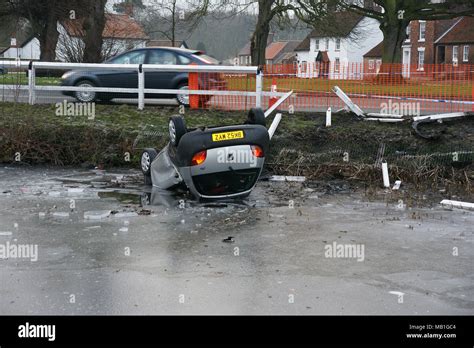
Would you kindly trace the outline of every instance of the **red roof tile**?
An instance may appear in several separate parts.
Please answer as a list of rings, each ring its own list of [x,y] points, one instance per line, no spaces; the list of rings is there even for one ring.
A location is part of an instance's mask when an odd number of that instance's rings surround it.
[[[121,14],[106,14],[106,22],[103,34],[103,38],[128,39],[147,39],[147,36],[140,24],[135,20],[127,15]],[[80,18],[75,20],[67,20],[62,22],[62,24],[70,36],[77,37],[83,37],[84,35],[82,28],[82,21]]]
[[[445,44],[466,43],[474,43],[474,17],[463,17],[457,24],[436,42],[438,44]]]

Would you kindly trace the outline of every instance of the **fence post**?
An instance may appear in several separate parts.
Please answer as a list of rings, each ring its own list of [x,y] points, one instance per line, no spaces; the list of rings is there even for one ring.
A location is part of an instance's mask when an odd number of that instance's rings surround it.
[[[36,82],[35,75],[35,68],[33,65],[33,61],[30,61],[28,68],[28,81],[29,99],[29,103],[30,105],[34,105],[36,100],[35,85],[35,80]]]
[[[196,91],[199,90],[199,77],[198,72],[189,72],[188,77],[188,89]],[[198,109],[200,105],[200,95],[196,94],[188,94],[189,106],[192,109]],[[191,63],[191,65],[198,65],[195,63]]]
[[[263,74],[260,68],[258,68],[256,78],[256,106],[257,108],[261,108],[262,102],[262,94],[263,78]]]
[[[144,90],[145,86],[144,77],[144,73],[142,64],[139,65],[138,74],[138,108],[139,110],[143,110],[144,108]]]

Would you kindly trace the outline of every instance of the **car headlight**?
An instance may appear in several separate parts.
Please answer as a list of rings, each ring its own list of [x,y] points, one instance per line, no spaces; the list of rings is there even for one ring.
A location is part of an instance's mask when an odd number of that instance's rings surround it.
[[[62,79],[64,80],[67,79],[75,73],[72,71],[68,71],[64,73],[61,78]]]

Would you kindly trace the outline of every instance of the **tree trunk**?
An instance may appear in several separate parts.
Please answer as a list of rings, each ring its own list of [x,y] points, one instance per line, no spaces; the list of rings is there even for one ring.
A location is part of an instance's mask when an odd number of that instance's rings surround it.
[[[274,1],[268,0],[259,0],[259,9],[258,18],[255,30],[252,36],[251,41],[251,46],[250,46],[252,65],[257,66],[265,65],[266,61],[265,54],[270,27],[270,23],[272,19],[272,13],[271,8]]]
[[[48,17],[46,22],[44,26],[40,30],[39,36],[40,46],[40,61],[48,61],[52,62],[56,60],[56,48],[59,36],[57,29],[57,17],[52,12]]]
[[[106,21],[105,14],[105,6],[106,0],[90,0],[89,4],[90,10],[89,15],[84,18],[83,26],[84,34],[84,53],[83,62],[90,63],[94,63],[101,62],[102,58],[103,33]]]
[[[401,21],[394,22],[386,22],[381,25],[380,28],[382,31],[384,38],[383,42],[383,46],[382,63],[402,63],[402,45],[406,38],[406,29],[409,23]]]
[[[402,45],[406,38],[406,30],[409,23],[408,21],[400,20],[388,20],[379,25],[384,37],[382,56],[382,65],[379,74],[379,78],[393,82],[398,82],[403,81],[402,72]]]
[[[176,1],[173,1],[172,8],[172,29],[171,27],[172,35],[171,46],[174,47],[176,38],[175,36],[176,28],[176,14],[177,16],[176,9]]]

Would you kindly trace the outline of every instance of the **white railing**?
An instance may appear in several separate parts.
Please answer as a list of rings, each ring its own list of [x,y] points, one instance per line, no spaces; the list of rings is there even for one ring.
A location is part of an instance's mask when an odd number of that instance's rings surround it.
[[[145,103],[145,94],[170,94],[175,95],[179,94],[194,95],[209,95],[248,96],[256,98],[256,107],[261,107],[262,101],[262,96],[279,97],[284,96],[286,93],[270,92],[263,92],[263,74],[257,67],[237,66],[205,65],[168,65],[146,64],[111,64],[77,63],[47,62],[17,60],[0,60],[0,67],[22,69],[28,70],[28,86],[15,86],[21,90],[28,90],[29,96],[29,104],[34,105],[36,101],[36,91],[40,90],[45,91],[64,91],[124,93],[133,93],[138,94],[138,109],[143,110]],[[250,74],[256,76],[256,87],[255,92],[245,91],[213,90],[192,90],[162,89],[153,89],[145,88],[145,72],[164,72],[166,71],[193,73],[207,73]],[[138,83],[137,88],[97,87],[53,86],[36,86],[36,69],[77,70],[83,70],[87,71],[91,70],[127,70],[125,71],[136,70],[138,77]]]

